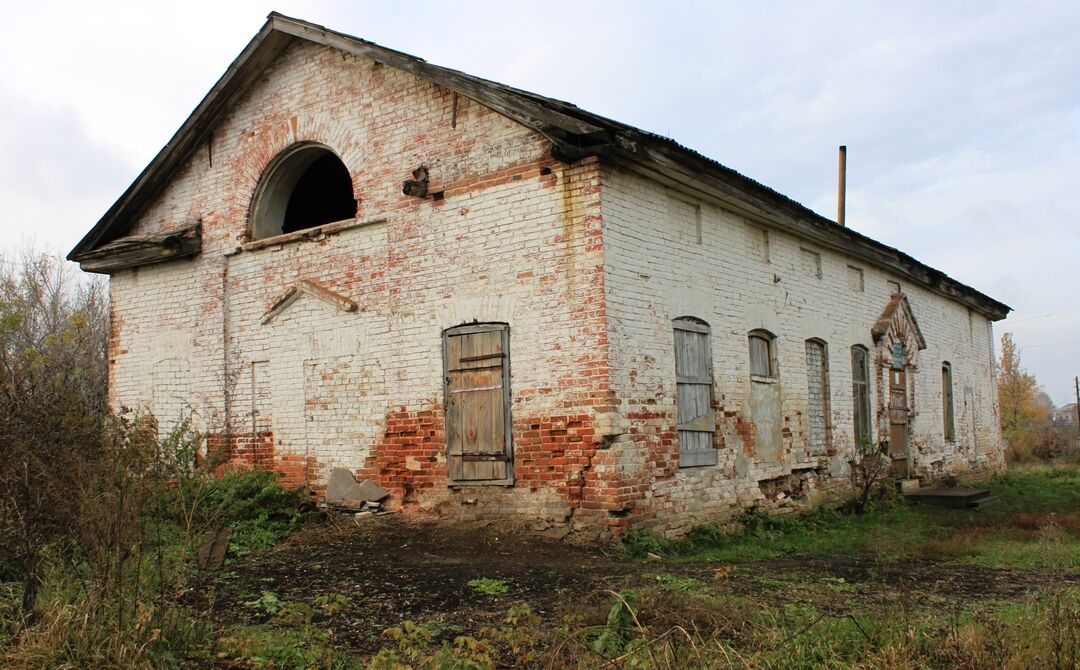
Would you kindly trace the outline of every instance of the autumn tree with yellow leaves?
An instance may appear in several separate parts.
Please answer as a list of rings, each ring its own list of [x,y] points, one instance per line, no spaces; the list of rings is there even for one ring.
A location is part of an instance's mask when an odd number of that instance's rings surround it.
[[[1032,453],[1047,425],[1048,419],[1048,409],[1045,403],[1040,401],[1041,390],[1034,375],[1026,371],[1021,364],[1019,352],[1011,334],[1003,333],[1001,340],[1001,350],[997,373],[997,387],[1002,433],[1014,456],[1025,456]]]

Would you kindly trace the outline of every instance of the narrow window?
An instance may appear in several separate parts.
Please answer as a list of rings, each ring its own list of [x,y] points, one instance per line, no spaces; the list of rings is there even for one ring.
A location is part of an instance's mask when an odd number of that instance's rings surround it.
[[[680,467],[715,465],[718,461],[714,445],[715,417],[712,405],[712,375],[710,329],[706,323],[698,319],[683,317],[673,321],[676,378],[676,402],[680,463]]]
[[[872,443],[871,419],[871,404],[869,386],[869,354],[867,349],[859,344],[851,348],[852,388],[854,429],[856,445],[866,446]]]
[[[774,347],[774,338],[771,333],[763,330],[754,330],[749,333],[750,373],[753,377],[778,378]]]
[[[943,362],[942,367],[942,391],[943,413],[943,430],[945,441],[955,441],[955,435],[954,404],[951,364],[948,362]]]
[[[808,388],[809,445],[811,454],[816,455],[824,454],[828,450],[830,429],[830,401],[827,347],[824,341],[817,339],[810,339],[805,342]]]
[[[453,328],[444,332],[443,339],[448,476],[451,483],[513,483],[512,460],[510,394],[509,327],[504,324],[478,324]]]

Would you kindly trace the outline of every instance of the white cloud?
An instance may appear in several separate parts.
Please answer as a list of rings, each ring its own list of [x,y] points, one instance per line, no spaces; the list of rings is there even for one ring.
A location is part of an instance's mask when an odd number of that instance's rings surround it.
[[[9,8],[0,30],[0,195],[5,205],[0,245],[15,246],[28,231],[48,246],[71,247],[154,156],[274,8],[447,65],[576,103],[587,109],[670,136],[831,216],[835,210],[836,145],[849,144],[849,224],[1013,305],[1019,318],[1079,304],[1072,286],[1080,218],[1080,94],[1074,82],[1080,60],[1080,4],[1067,0],[1036,2],[909,2],[694,3],[594,2],[559,5],[505,2],[377,4],[322,1],[216,2],[198,0],[182,3],[40,2]],[[1077,323],[1065,315],[1015,325],[1026,363],[1053,393],[1080,370],[1080,347],[1035,347],[1074,338]]]

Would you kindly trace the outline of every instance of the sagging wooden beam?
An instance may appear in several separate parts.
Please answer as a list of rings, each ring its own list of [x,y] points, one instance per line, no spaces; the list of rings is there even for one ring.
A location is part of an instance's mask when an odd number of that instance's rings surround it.
[[[125,269],[168,261],[197,255],[201,250],[201,224],[197,223],[181,229],[154,235],[136,235],[123,237],[98,248],[80,255],[74,259],[79,262],[83,271],[108,274]]]

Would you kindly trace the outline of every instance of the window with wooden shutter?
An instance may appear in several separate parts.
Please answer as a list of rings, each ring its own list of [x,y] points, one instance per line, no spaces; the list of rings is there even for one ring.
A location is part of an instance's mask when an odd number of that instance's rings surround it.
[[[869,353],[867,349],[859,344],[851,348],[852,387],[854,430],[856,445],[868,445],[872,443],[871,413],[871,401],[869,387]]]
[[[676,377],[677,424],[680,459],[680,467],[704,466],[718,464],[717,453],[714,446],[715,416],[712,406],[712,371],[709,326],[700,320],[680,317],[673,322]]]
[[[773,347],[773,336],[766,331],[759,330],[749,332],[750,374],[753,376],[770,378],[777,377],[777,369]]]
[[[942,391],[943,413],[943,427],[944,439],[948,441],[955,441],[955,424],[954,411],[953,388],[951,368],[951,364],[947,362],[943,362],[942,367]]]
[[[513,482],[510,401],[509,329],[506,324],[478,324],[448,329],[443,335],[448,477],[451,483],[495,483],[508,484]]]

